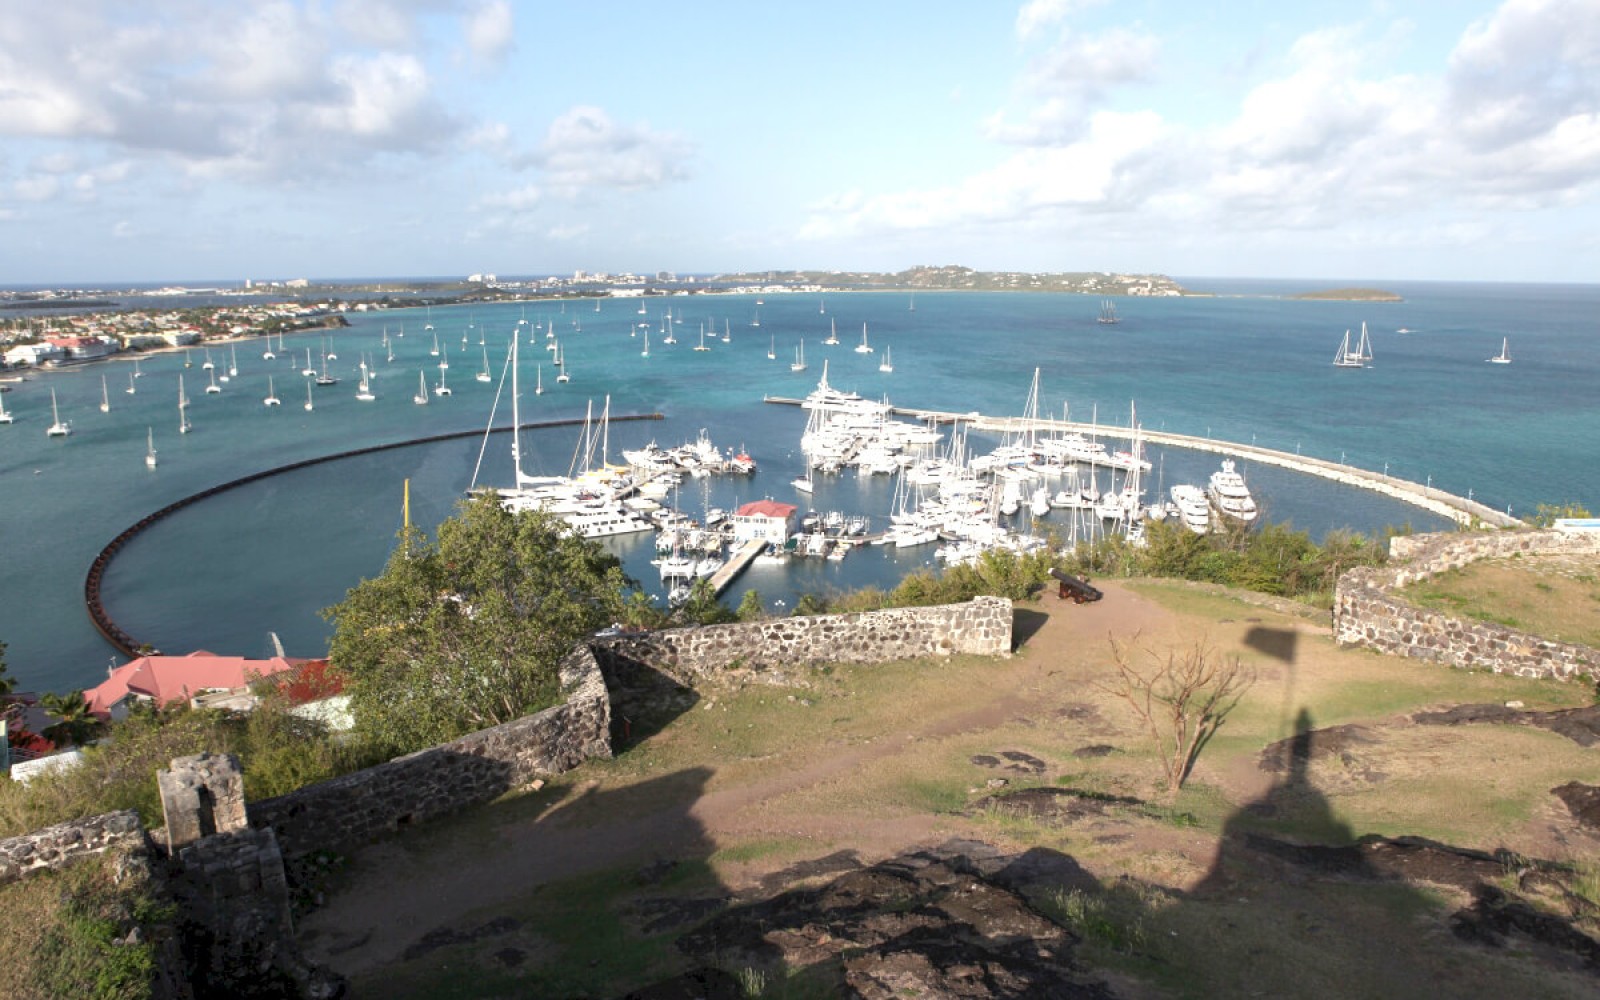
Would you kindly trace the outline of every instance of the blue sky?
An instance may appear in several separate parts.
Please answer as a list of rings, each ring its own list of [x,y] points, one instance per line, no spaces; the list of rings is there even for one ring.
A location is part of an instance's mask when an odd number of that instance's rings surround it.
[[[74,282],[596,271],[886,270],[947,262],[994,270],[1114,270],[1292,278],[1594,281],[1600,232],[1600,4],[1590,0],[1332,3],[1021,2],[559,3],[494,0],[140,0],[0,0],[0,282]]]

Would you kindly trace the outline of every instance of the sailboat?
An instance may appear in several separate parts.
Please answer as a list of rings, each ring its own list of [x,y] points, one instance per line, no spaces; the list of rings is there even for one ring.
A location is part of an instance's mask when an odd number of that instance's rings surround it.
[[[184,355],[184,359],[183,368],[192,368],[192,357],[190,351],[186,349]]]
[[[136,393],[136,386],[134,380],[134,373],[129,373],[129,382],[128,387],[124,390],[127,394],[131,395]]]
[[[272,349],[272,336],[270,332],[266,335],[266,345],[262,355],[263,360],[275,360],[276,355]]]
[[[236,352],[235,346],[230,344],[230,363],[227,372],[228,376],[233,377],[238,375]]]
[[[536,380],[535,395],[542,395],[543,391],[542,382],[542,364],[536,365]]]
[[[363,362],[361,369],[361,375],[356,396],[357,401],[369,402],[375,400],[375,395],[371,392],[368,371]]]
[[[1120,322],[1120,317],[1118,316],[1115,304],[1111,299],[1103,299],[1101,304],[1100,311],[1097,321],[1102,324],[1115,324]]]
[[[1336,367],[1349,368],[1365,368],[1373,357],[1366,323],[1362,322],[1360,337],[1353,349],[1350,343],[1351,332],[1347,329],[1333,363]]]
[[[147,450],[145,458],[145,463],[148,468],[154,469],[157,465],[157,453],[153,443],[153,428],[147,428]]]
[[[307,398],[303,406],[306,411],[310,412],[314,410],[313,395],[313,383],[306,383],[307,393]]]
[[[433,346],[430,350],[430,356],[437,357],[440,355],[439,343],[437,333],[435,333],[433,340]],[[433,329],[430,325],[427,329]]]
[[[890,348],[886,345],[884,358],[879,366],[879,371],[885,373],[889,373],[893,372],[893,366],[890,354]]]
[[[1498,355],[1486,360],[1490,363],[1501,364],[1510,364],[1512,361],[1508,351],[1508,338],[1503,338],[1501,351]]]
[[[728,320],[725,319],[725,330],[721,339],[723,343],[731,343],[731,326]]]
[[[798,372],[802,372],[806,370],[807,366],[804,358],[803,347],[804,341],[802,339],[797,346],[795,361],[791,365],[791,371]]]
[[[215,363],[210,359],[209,348],[205,348],[205,360],[202,366],[202,370],[215,370]]]
[[[316,377],[317,371],[312,364],[310,348],[306,347],[306,361],[305,366],[300,373],[306,377]]]
[[[649,331],[646,327],[644,334],[643,347],[641,351],[641,356],[648,358],[650,353],[649,344]]]
[[[445,382],[445,371],[443,366],[441,366],[438,383],[433,390],[434,395],[442,397],[451,395],[452,391],[448,387]]]
[[[281,400],[275,395],[275,387],[273,383],[273,377],[269,373],[269,391],[267,395],[263,400],[263,405],[268,406],[276,406],[281,405]]]
[[[475,377],[477,381],[488,383],[492,380],[487,357],[486,345],[483,349],[483,368]]]
[[[61,421],[59,417],[55,390],[53,386],[51,390],[53,423],[47,428],[47,436],[68,436],[71,432],[70,423]]]
[[[211,368],[210,373],[210,381],[204,391],[207,394],[220,394],[221,389],[216,380],[215,368]]]
[[[6,411],[3,404],[3,396],[0,396],[0,424],[9,424],[14,422],[14,418],[12,414]]]
[[[711,351],[711,348],[705,344],[705,329],[703,321],[700,328],[700,333],[699,344],[693,350],[697,352]]]
[[[178,400],[178,406],[180,413],[180,420],[179,433],[187,433],[191,430],[192,426],[187,416],[187,410],[189,403],[184,390],[183,378],[181,373],[179,377]]]
[[[429,401],[427,388],[425,378],[425,372],[419,370],[419,392],[413,396],[413,402],[418,405],[426,405]]]
[[[143,374],[139,367],[139,359],[135,358],[134,361],[134,365],[133,378],[141,378]]]
[[[314,380],[317,385],[329,386],[337,384],[340,380],[332,374],[328,363],[337,356],[326,350],[323,353],[321,373],[317,374]]]
[[[769,350],[766,357],[770,360],[775,360],[775,334],[769,338]]]
[[[915,305],[915,297],[913,292],[909,298],[908,311],[914,312],[916,308]]]
[[[99,406],[101,413],[108,413],[110,409],[108,389],[105,376],[102,374],[102,401]]]
[[[861,343],[854,349],[856,353],[866,354],[873,353],[873,348],[869,346],[867,339],[867,324],[863,321],[862,338]]]
[[[836,319],[830,319],[830,333],[828,338],[823,341],[823,344],[829,346],[835,346],[839,344],[836,327]]]
[[[555,361],[558,367],[559,371],[556,381],[559,383],[565,383],[570,381],[570,376],[565,368],[564,359],[564,351],[558,349]]]

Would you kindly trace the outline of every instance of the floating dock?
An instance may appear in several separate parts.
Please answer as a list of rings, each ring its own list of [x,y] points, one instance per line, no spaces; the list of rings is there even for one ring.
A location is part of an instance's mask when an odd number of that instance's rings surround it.
[[[1209,438],[1140,428],[1139,437],[1145,442],[1219,454],[1271,465],[1376,492],[1464,524],[1478,523],[1503,528],[1522,527],[1524,522],[1476,501],[1426,485],[1351,466],[1257,446]],[[973,412],[965,413],[896,407],[890,408],[893,414],[938,423],[964,422],[975,429],[1005,433],[1032,430],[1038,433],[1072,433],[1129,440],[1134,436],[1129,427],[1016,417],[992,417]],[[768,396],[766,402],[783,405],[801,405],[801,399]]]
[[[767,543],[759,539],[754,539],[745,542],[731,554],[727,561],[709,578],[710,586],[714,594],[719,596],[749,565],[766,547]]]

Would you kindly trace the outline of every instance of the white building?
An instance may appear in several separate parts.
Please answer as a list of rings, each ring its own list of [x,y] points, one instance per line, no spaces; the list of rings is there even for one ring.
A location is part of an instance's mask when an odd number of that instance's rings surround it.
[[[732,516],[734,538],[740,542],[759,539],[780,546],[784,545],[795,527],[794,520],[798,507],[768,499],[744,504]]]

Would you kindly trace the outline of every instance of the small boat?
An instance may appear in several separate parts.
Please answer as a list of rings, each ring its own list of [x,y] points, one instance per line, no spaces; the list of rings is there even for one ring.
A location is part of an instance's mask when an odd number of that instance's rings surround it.
[[[1347,368],[1366,368],[1373,357],[1366,323],[1363,321],[1359,338],[1354,348],[1350,342],[1351,332],[1347,329],[1333,363],[1336,367]]]
[[[273,383],[273,377],[269,373],[269,390],[267,395],[263,400],[263,405],[268,406],[277,406],[281,405],[281,400],[275,395],[275,387]]]
[[[236,356],[236,351],[234,345],[230,345],[230,363],[227,372],[228,376],[233,377],[238,375]]]
[[[1508,338],[1503,338],[1501,351],[1497,356],[1487,359],[1488,363],[1503,364],[1509,364],[1513,361],[1508,352]]]
[[[205,359],[201,369],[209,371],[215,369],[215,364],[211,359],[209,353],[209,348],[205,348]]]
[[[767,353],[768,360],[775,360],[775,333],[769,340],[769,350]]]
[[[886,346],[884,357],[879,366],[879,371],[885,373],[890,373],[894,371],[890,353],[890,348]]]
[[[157,453],[153,443],[153,428],[147,428],[147,451],[145,457],[145,463],[148,468],[154,469],[157,465]]]
[[[795,361],[791,365],[791,371],[798,372],[802,372],[806,370],[807,366],[804,359],[803,346],[803,338],[797,346],[796,357]]]
[[[481,370],[475,377],[476,380],[484,383],[490,382],[492,378],[488,362],[486,347],[483,347],[483,366]]]
[[[186,368],[192,368],[192,357],[190,352],[186,348],[185,353],[183,367]]]
[[[856,353],[866,354],[873,353],[874,349],[869,346],[867,338],[867,324],[863,321],[862,338],[861,343],[854,349]]]
[[[835,346],[839,344],[836,327],[836,320],[830,318],[830,332],[829,337],[824,340],[823,344],[827,346]]]
[[[306,383],[307,393],[307,398],[302,407],[309,412],[314,410],[313,395],[313,383]]]
[[[413,396],[413,402],[418,405],[426,405],[429,401],[427,387],[425,379],[425,372],[419,370],[419,392]]]
[[[1103,299],[1101,304],[1100,311],[1097,321],[1102,324],[1115,324],[1120,323],[1120,318],[1117,313],[1115,303],[1109,299]]]
[[[130,373],[128,387],[124,390],[127,394],[131,395],[136,393],[136,387],[134,381],[134,377],[133,373]]]
[[[269,332],[266,337],[266,346],[262,356],[263,360],[275,360],[276,355],[272,348],[272,337]]]
[[[207,394],[220,394],[221,389],[216,380],[215,368],[212,368],[210,372],[210,381],[204,391]]]
[[[106,378],[102,374],[102,401],[99,405],[99,408],[102,413],[106,413],[110,412],[109,396]]]
[[[139,359],[135,358],[134,361],[134,365],[133,378],[141,378],[143,374],[139,367]]]
[[[64,422],[59,418],[55,390],[53,386],[51,390],[52,404],[52,423],[47,429],[47,436],[68,436],[71,432],[70,422]]]
[[[316,369],[312,364],[311,353],[308,346],[306,349],[306,360],[305,367],[301,370],[301,374],[306,377],[314,377],[318,374]]]
[[[445,382],[445,372],[443,367],[441,367],[438,384],[433,388],[433,394],[441,397],[450,396],[452,392]]]

